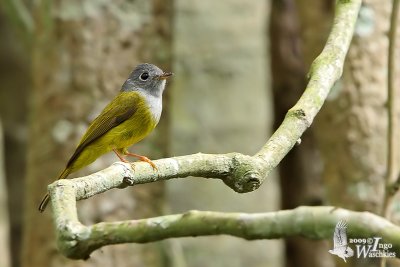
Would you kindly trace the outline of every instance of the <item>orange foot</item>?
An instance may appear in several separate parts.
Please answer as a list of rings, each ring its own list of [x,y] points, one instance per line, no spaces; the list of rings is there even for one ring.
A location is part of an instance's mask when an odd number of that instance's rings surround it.
[[[154,163],[148,158],[145,156],[140,155],[128,152],[129,151],[123,151],[123,153],[125,156],[129,156],[138,158],[141,161],[148,162],[146,163],[150,164],[153,169],[154,170],[158,171],[158,169]],[[114,152],[122,162],[129,163],[129,161],[124,158],[123,155],[120,154],[118,150],[114,149],[113,150]],[[131,164],[134,169],[134,165],[132,162]]]

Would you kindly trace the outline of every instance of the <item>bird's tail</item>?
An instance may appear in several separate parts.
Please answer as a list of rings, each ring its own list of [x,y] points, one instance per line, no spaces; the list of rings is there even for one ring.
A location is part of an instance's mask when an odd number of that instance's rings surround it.
[[[50,198],[49,194],[47,193],[43,198],[39,206],[38,210],[41,212],[43,212],[46,208],[49,202]],[[64,179],[70,174],[70,170],[69,168],[65,168],[61,174],[59,175],[58,180],[60,179]]]

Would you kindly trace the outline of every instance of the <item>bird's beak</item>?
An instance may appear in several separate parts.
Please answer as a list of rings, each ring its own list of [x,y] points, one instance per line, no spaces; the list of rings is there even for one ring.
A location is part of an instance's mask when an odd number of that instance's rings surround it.
[[[157,77],[161,80],[164,80],[173,75],[173,73],[171,72],[165,72],[162,74],[158,76],[160,77]]]

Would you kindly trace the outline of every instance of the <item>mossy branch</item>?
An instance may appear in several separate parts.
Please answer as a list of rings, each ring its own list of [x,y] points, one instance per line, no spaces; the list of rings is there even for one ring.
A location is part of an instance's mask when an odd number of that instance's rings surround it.
[[[350,44],[361,0],[337,1],[334,23],[325,48],[312,65],[306,90],[294,107],[290,109],[281,125],[259,152],[253,156],[234,153],[216,155],[208,154],[198,154],[162,159],[154,161],[158,169],[157,173],[146,163],[136,163],[134,171],[129,164],[117,163],[106,169],[88,176],[71,180],[59,180],[49,186],[49,192],[52,200],[53,212],[58,238],[59,249],[69,258],[87,258],[92,251],[102,246],[110,244],[133,242],[149,242],[174,237],[219,234],[230,234],[248,239],[277,238],[296,235],[301,235],[311,238],[326,238],[332,236],[332,230],[338,218],[333,215],[343,212],[349,215],[347,219],[351,226],[354,221],[364,227],[354,233],[366,235],[377,228],[380,224],[369,223],[368,226],[360,222],[373,220],[389,225],[384,219],[368,214],[362,214],[342,210],[331,213],[332,208],[305,208],[296,210],[262,214],[236,214],[201,212],[191,212],[179,215],[173,215],[143,220],[108,223],[101,223],[91,226],[84,226],[77,220],[76,200],[87,198],[113,188],[120,188],[132,185],[192,176],[221,179],[224,183],[237,192],[241,193],[256,190],[266,178],[298,141],[309,126],[322,106],[331,88],[341,76],[345,57]],[[390,238],[383,229],[378,231],[388,237],[387,242],[400,243],[395,234]],[[391,225],[394,230],[399,231],[396,227]],[[354,224],[354,228],[361,227]]]

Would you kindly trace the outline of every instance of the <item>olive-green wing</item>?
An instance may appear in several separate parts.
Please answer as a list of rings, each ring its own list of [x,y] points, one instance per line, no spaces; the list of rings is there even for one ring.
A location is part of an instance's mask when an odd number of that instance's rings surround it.
[[[117,126],[131,117],[137,110],[137,105],[134,104],[137,103],[139,95],[131,92],[132,93],[121,93],[108,104],[97,118],[93,120],[85,134],[82,138],[79,144],[74,153],[70,159],[67,164],[67,168],[72,165],[72,164],[82,151],[90,144],[102,136],[110,130]]]

